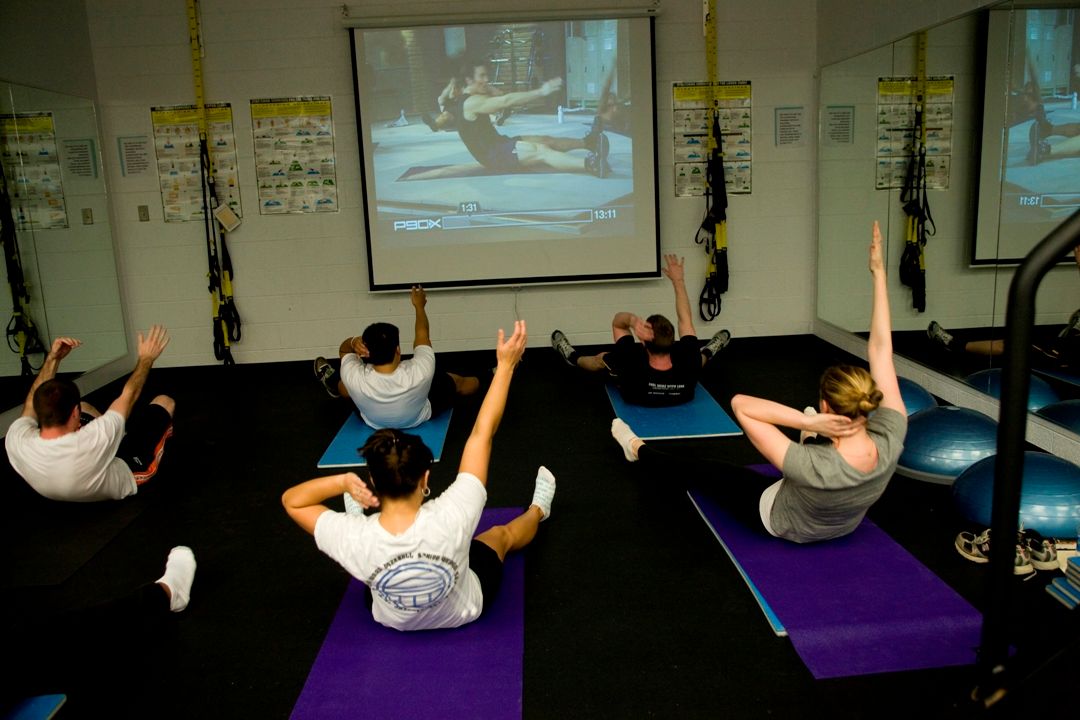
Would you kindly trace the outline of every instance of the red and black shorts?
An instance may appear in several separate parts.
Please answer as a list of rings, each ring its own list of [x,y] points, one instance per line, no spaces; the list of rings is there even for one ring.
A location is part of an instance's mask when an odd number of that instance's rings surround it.
[[[172,417],[162,406],[154,404],[148,404],[136,408],[126,422],[126,434],[117,451],[117,456],[129,466],[138,485],[145,483],[155,475],[158,469],[166,441],[173,433]]]

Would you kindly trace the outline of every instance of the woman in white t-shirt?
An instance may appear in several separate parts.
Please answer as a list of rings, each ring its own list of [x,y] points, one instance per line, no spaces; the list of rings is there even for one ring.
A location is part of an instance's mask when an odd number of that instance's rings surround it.
[[[373,619],[398,631],[456,627],[474,621],[492,601],[501,581],[502,563],[507,553],[521,549],[534,538],[540,522],[550,516],[556,481],[546,467],[539,468],[532,503],[524,513],[505,525],[493,527],[473,538],[486,500],[486,483],[493,436],[502,417],[513,372],[527,345],[525,322],[518,321],[509,340],[500,329],[497,348],[498,365],[463,452],[457,479],[438,497],[426,503],[432,454],[419,437],[396,430],[378,430],[361,451],[368,463],[371,487],[352,473],[310,480],[286,491],[281,500],[291,518],[315,537],[318,547],[371,589]],[[369,516],[331,511],[323,502],[344,492],[364,508],[378,507],[380,511]]]

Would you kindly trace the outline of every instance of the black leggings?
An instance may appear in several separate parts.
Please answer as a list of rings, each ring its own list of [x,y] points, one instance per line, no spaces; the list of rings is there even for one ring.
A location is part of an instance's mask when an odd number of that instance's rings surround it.
[[[721,506],[740,522],[751,528],[759,529],[763,533],[767,532],[762,524],[759,509],[760,497],[763,491],[776,482],[777,478],[766,477],[746,468],[721,461],[704,459],[661,451],[647,443],[638,450],[638,459],[648,472],[658,478],[679,478],[688,490],[705,495]]]

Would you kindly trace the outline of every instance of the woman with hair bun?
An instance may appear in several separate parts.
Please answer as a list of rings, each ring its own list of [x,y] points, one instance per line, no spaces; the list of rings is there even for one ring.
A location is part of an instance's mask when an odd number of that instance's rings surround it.
[[[486,486],[493,437],[503,415],[512,374],[526,347],[526,324],[519,320],[510,339],[498,331],[497,368],[464,448],[456,480],[436,498],[427,502],[432,454],[419,437],[392,428],[376,431],[362,449],[370,476],[370,487],[354,473],[314,479],[288,489],[281,499],[289,516],[314,537],[319,549],[343,566],[352,576],[369,586],[373,617],[378,623],[402,631],[457,627],[476,620],[492,601],[501,582],[503,561],[507,553],[521,549],[534,538],[540,522],[550,516],[556,480],[544,466],[539,468],[531,506],[508,524],[493,527],[473,538],[487,497]],[[334,512],[322,503],[343,493],[362,508],[379,508],[379,512],[366,516],[359,512]]]
[[[738,394],[730,401],[737,420],[756,449],[785,476],[770,484],[757,474],[722,463],[722,482],[710,482],[703,488],[720,497],[725,507],[748,522],[759,523],[772,535],[800,543],[832,539],[852,533],[871,505],[882,495],[897,465],[907,427],[907,417],[894,368],[886,277],[879,224],[874,222],[868,263],[873,280],[873,301],[868,349],[869,369],[843,365],[828,368],[821,378],[819,409],[807,408],[804,412],[761,398]],[[627,425],[616,418],[611,431],[629,461],[639,460],[670,470],[681,463],[691,476],[716,478],[717,470],[696,462],[689,471],[686,461],[658,452],[636,437]],[[816,442],[794,442],[780,429],[784,427],[800,430],[804,441],[813,436],[823,436]]]

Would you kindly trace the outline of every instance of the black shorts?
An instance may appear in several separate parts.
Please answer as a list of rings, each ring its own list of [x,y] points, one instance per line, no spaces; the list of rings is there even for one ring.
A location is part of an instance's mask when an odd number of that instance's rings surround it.
[[[503,563],[494,549],[474,538],[470,543],[469,560],[469,567],[477,577],[481,587],[483,602],[481,615],[488,611],[497,596],[502,583],[503,571]],[[369,586],[365,584],[365,605],[370,610],[373,606],[373,597]]]
[[[128,419],[126,425],[126,434],[117,451],[117,456],[127,464],[135,477],[136,483],[141,484],[152,478],[156,473],[163,453],[165,442],[172,434],[172,417],[162,406],[154,404],[149,404],[136,408]]]
[[[436,370],[428,395],[428,399],[431,406],[431,414],[433,418],[446,410],[452,408],[456,397],[456,385],[449,373]]]
[[[482,156],[476,158],[485,168],[503,172],[516,170],[520,168],[520,162],[516,153],[516,145],[519,137],[511,137],[501,136],[501,140],[488,146]]]

